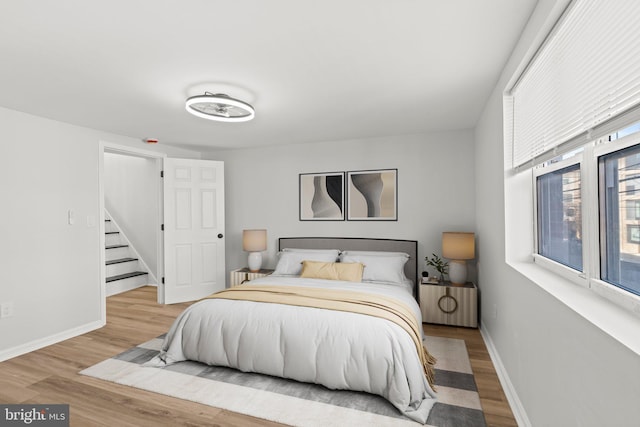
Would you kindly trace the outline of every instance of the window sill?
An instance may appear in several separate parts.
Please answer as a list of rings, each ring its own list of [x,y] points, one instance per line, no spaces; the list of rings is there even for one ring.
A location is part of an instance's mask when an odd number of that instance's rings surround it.
[[[511,261],[508,265],[556,298],[575,312],[613,338],[640,356],[640,317],[629,311],[624,309],[594,292],[539,266],[532,262],[515,262]]]

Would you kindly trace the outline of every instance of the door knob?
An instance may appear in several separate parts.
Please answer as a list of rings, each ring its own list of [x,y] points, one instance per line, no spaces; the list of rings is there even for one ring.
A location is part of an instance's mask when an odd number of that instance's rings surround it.
[[[223,238],[223,234],[221,233],[220,233],[216,236],[219,238]]]

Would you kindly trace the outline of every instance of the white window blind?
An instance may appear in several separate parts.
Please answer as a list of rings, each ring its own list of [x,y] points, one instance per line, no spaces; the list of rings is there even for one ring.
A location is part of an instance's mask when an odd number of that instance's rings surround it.
[[[506,134],[507,141],[512,138],[511,167],[519,167],[528,163],[538,163],[542,157],[551,153],[561,145],[573,141],[567,149],[575,147],[575,141],[604,123],[630,110],[640,103],[640,26],[637,21],[640,16],[640,0],[574,0],[505,99],[512,98],[512,115],[505,114],[505,120],[513,120],[509,127],[512,135]]]

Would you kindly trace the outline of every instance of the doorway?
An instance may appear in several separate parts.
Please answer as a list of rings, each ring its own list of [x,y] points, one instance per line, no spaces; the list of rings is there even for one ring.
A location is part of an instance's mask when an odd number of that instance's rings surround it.
[[[100,142],[99,163],[99,180],[100,244],[105,248],[105,208],[109,208],[107,197],[111,186],[125,188],[127,195],[121,196],[126,202],[143,206],[137,214],[137,223],[148,231],[136,240],[145,245],[148,258],[154,260],[149,267],[150,275],[156,278],[158,304],[166,304],[196,300],[225,288],[225,277],[224,162],[210,160],[169,158],[166,154]],[[102,318],[106,322],[106,283],[105,250],[100,250],[100,264],[101,278]],[[106,164],[115,161],[115,184],[108,180]],[[135,172],[123,172],[126,164]],[[141,175],[136,169],[145,169],[145,174]],[[135,191],[128,187],[136,187]]]
[[[100,239],[101,249],[106,247],[107,211],[118,226],[126,234],[129,241],[139,254],[141,262],[148,271],[147,280],[148,284],[160,286],[158,278],[162,278],[163,268],[161,225],[162,217],[162,185],[160,175],[165,154],[118,145],[107,142],[100,142],[99,163],[99,187]],[[103,317],[106,321],[107,273],[105,249],[102,249],[100,259],[101,282],[102,286],[101,293],[103,304]],[[160,292],[157,292],[157,298],[160,303]]]

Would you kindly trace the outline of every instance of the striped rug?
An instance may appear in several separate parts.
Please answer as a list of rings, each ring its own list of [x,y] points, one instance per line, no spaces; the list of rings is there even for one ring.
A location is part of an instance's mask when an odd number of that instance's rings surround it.
[[[140,366],[159,352],[163,337],[158,337],[86,369],[81,374],[121,384],[281,423],[299,427],[354,426],[402,426],[413,427],[421,425],[405,417],[383,398],[366,393],[330,390],[318,385],[302,383],[264,375],[241,372],[233,369],[209,366],[195,362],[181,362],[162,369]],[[430,353],[438,359],[436,367],[436,380],[438,399],[430,414],[426,425],[436,427],[482,427],[486,426],[465,344],[463,340],[426,336],[425,341]]]

